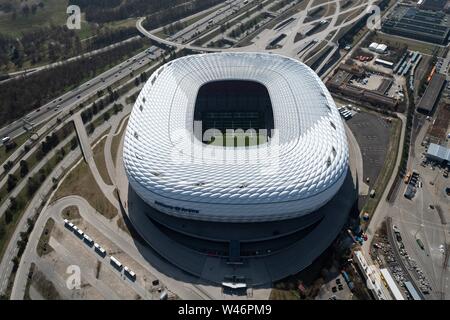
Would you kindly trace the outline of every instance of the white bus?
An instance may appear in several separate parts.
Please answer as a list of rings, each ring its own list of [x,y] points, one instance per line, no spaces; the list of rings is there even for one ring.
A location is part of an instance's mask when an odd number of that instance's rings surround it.
[[[110,258],[110,263],[119,270],[121,270],[123,266],[122,265],[119,260],[118,260],[112,256]]]
[[[95,250],[100,256],[105,257],[106,255],[106,250],[101,247],[98,243],[94,243]]]
[[[126,266],[125,265],[124,270],[125,274],[132,280],[135,280],[136,278],[136,274]]]

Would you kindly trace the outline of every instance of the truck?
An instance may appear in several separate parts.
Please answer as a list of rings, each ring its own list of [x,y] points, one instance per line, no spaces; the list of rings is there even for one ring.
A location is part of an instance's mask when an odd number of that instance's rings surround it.
[[[423,250],[424,250],[424,245],[422,241],[420,240],[422,239],[416,239],[416,241],[419,247]]]
[[[344,279],[349,287],[350,290],[353,290],[354,289],[354,285],[349,276],[347,272],[345,271],[343,271],[341,272],[344,278]]]
[[[408,184],[411,176],[411,171],[408,171],[408,172],[404,178],[405,185],[406,184]]]

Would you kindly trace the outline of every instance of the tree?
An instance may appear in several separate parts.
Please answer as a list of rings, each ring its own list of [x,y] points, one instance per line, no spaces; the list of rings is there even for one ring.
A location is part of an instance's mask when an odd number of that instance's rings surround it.
[[[11,210],[16,210],[18,208],[18,204],[16,199],[15,197],[11,197],[9,198],[10,202],[9,207]]]
[[[13,165],[12,160],[11,162],[10,160],[6,162],[3,167],[5,172],[7,172],[11,169]]]
[[[0,224],[0,238],[1,240],[4,236],[5,234],[5,226],[2,224]]]
[[[6,224],[8,224],[12,221],[13,215],[13,214],[10,208],[9,208],[5,211],[4,215]]]
[[[93,123],[89,123],[87,127],[87,130],[89,134],[93,133],[95,129],[95,127]]]
[[[20,163],[20,176],[23,177],[27,175],[29,171],[28,164],[26,160],[21,160]]]
[[[72,151],[73,150],[78,146],[78,141],[76,137],[72,138],[72,139],[70,143],[71,143],[70,147]]]
[[[28,16],[30,12],[30,9],[28,5],[26,3],[22,8],[22,13],[24,16]]]
[[[7,184],[7,191],[9,192],[13,190],[17,184],[17,179],[14,175],[10,174],[8,175]]]
[[[36,192],[39,187],[38,180],[37,182],[35,177],[29,177],[27,183],[27,192],[29,196],[32,196]]]

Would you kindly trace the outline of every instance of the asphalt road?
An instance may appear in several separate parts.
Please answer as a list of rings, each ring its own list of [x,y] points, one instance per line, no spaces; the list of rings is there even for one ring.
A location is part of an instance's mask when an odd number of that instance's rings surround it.
[[[159,57],[164,51],[154,46],[130,58],[116,66],[108,70],[96,77],[84,83],[78,87],[72,90],[44,105],[36,109],[23,117],[0,129],[0,137],[8,136],[13,138],[18,136],[26,131],[23,125],[32,123],[36,126],[46,121],[56,115],[60,114],[64,111],[68,112],[72,107],[79,103],[98,91],[103,90],[114,83],[128,76],[137,69]]]

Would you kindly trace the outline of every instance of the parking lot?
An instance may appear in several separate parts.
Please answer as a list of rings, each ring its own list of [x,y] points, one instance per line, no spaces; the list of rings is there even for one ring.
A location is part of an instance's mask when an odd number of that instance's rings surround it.
[[[160,299],[161,294],[165,291],[164,285],[137,262],[94,226],[80,218],[69,220],[71,225],[65,223],[60,219],[56,221],[48,236],[48,246],[49,250],[39,257],[35,256],[35,270],[47,284],[47,289],[32,279],[29,288],[30,299],[39,299],[47,297],[49,293],[64,299],[124,299],[128,300],[143,299]],[[67,282],[71,273],[67,271],[75,266],[80,269],[80,287],[69,288]]]
[[[389,136],[391,125],[391,123],[383,117],[372,113],[363,112],[359,112],[354,114],[352,118],[347,121],[347,123],[354,135],[360,148],[363,160],[363,165],[364,179],[371,189],[382,168],[384,163],[389,142]]]
[[[330,279],[321,287],[318,295],[316,299],[321,300],[352,300],[353,294],[344,279],[342,275],[337,270]]]

